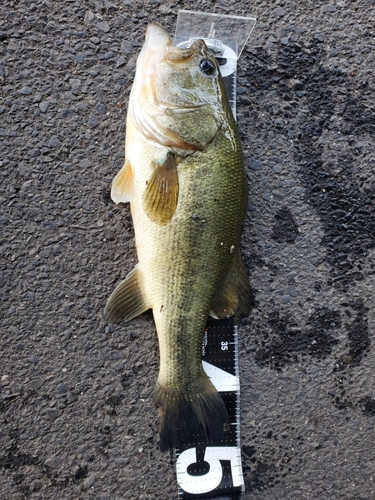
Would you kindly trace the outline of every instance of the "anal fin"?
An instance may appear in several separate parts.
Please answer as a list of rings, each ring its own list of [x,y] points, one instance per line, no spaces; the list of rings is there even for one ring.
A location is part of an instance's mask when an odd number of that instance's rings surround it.
[[[141,271],[137,265],[118,286],[114,290],[108,300],[104,312],[106,320],[110,322],[117,322],[122,320],[129,321],[149,309],[150,309],[150,305],[145,298],[141,286],[142,278]]]
[[[229,317],[236,313],[242,316],[246,316],[250,313],[254,300],[253,293],[251,289],[239,247],[234,250],[234,257],[226,279],[221,289],[214,297],[212,302],[210,315],[215,318],[220,319]]]
[[[177,168],[175,158],[172,154],[168,154],[166,160],[161,164],[156,165],[155,169],[150,178],[143,196],[143,207],[150,220],[160,225],[166,225],[172,218],[175,212],[177,206],[179,190],[178,177]]]
[[[111,195],[112,200],[116,203],[127,202],[131,201],[133,194],[133,171],[130,162],[126,161],[125,160],[125,164],[117,174],[112,182]]]

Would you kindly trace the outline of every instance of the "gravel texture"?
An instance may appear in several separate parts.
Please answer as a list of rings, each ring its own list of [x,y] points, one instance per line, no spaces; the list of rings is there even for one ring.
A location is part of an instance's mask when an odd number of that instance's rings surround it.
[[[177,497],[174,463],[170,456],[157,448],[158,415],[152,404],[152,391],[158,368],[157,342],[151,314],[146,314],[128,324],[106,325],[103,318],[104,303],[117,282],[126,275],[136,262],[131,220],[127,206],[113,204],[109,196],[111,180],[122,165],[126,110],[137,57],[148,21],[157,20],[173,34],[178,8],[256,16],[259,22],[239,62],[237,112],[249,183],[250,198],[242,248],[256,298],[256,308],[240,330],[242,452],[247,500],[293,499],[375,499],[375,315],[374,310],[375,210],[374,108],[375,4],[370,0],[252,1],[250,6],[232,0],[187,2],[72,0],[2,0],[0,7],[0,148],[1,249],[0,260],[1,307],[0,392],[0,500],[31,499],[172,499]]]

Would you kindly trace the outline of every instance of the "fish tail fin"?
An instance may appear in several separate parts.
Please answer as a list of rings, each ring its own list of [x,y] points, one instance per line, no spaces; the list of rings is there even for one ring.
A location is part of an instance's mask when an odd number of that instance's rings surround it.
[[[154,393],[154,403],[161,415],[161,420],[159,432],[160,440],[160,449],[163,451],[201,440],[205,442],[221,442],[226,436],[230,428],[228,412],[221,397],[204,371],[202,376],[197,383],[192,384],[189,388],[180,389],[168,387],[157,383]]]

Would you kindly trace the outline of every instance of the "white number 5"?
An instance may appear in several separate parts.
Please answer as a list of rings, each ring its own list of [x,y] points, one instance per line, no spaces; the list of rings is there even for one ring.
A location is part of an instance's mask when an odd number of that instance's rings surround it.
[[[196,448],[191,448],[185,451],[178,457],[177,464],[177,479],[180,486],[185,492],[193,494],[206,493],[211,491],[218,487],[222,480],[223,472],[220,460],[230,460],[233,482],[233,486],[236,487],[243,485],[240,449],[235,447],[207,447],[205,451],[204,459],[210,466],[209,471],[205,474],[197,476],[192,476],[187,473],[188,466],[197,461]]]

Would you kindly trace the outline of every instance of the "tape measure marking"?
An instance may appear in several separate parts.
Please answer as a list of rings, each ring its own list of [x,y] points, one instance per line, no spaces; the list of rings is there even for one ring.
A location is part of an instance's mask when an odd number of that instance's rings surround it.
[[[244,490],[244,484],[241,459],[239,410],[240,396],[238,355],[238,328],[234,323],[233,318],[228,320],[210,320],[205,331],[202,344],[202,356],[204,369],[221,396],[227,408],[230,422],[230,429],[224,443],[208,445],[200,443],[187,444],[186,448],[176,450],[177,464],[176,462],[177,479],[180,499],[227,498],[225,499],[237,498]]]
[[[176,468],[179,498],[183,500],[188,499],[203,499],[214,498],[218,500],[225,500],[238,499],[245,489],[242,469],[240,439],[240,389],[238,355],[238,328],[235,324],[233,318],[226,320],[209,320],[202,342],[202,358],[203,368],[220,394],[226,406],[230,422],[230,429],[224,443],[209,446],[201,443],[190,443],[184,448],[176,450]],[[232,48],[222,45],[223,53],[217,56],[231,109],[236,120],[236,91],[237,57]],[[188,43],[184,41],[181,45]]]

